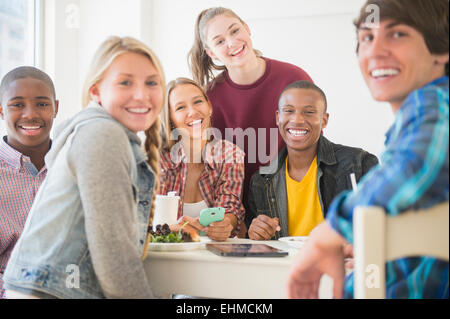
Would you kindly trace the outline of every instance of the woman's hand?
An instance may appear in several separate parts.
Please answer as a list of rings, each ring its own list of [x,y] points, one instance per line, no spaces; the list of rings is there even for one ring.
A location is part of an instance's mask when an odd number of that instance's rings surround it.
[[[196,218],[189,216],[182,216],[180,220],[179,224],[183,225],[184,223],[188,222],[190,226],[191,226],[197,230],[198,232],[203,231],[205,227],[200,224],[198,220],[198,217]]]
[[[268,240],[272,239],[276,231],[280,231],[280,227],[278,223],[279,221],[277,217],[271,218],[265,215],[259,215],[253,219],[248,232],[249,238],[253,240]]]
[[[224,241],[229,238],[232,232],[236,226],[237,220],[236,215],[229,213],[225,215],[223,221],[211,223],[207,228],[206,226],[204,231],[210,239],[217,241]]]
[[[229,238],[231,234],[234,229],[237,222],[237,219],[234,214],[229,213],[225,215],[223,221],[211,223],[209,226],[204,226],[199,223],[199,217],[196,218],[188,216],[183,216],[180,223],[188,222],[193,227],[200,232],[201,231],[205,232],[207,236],[211,239],[215,241],[224,241]]]

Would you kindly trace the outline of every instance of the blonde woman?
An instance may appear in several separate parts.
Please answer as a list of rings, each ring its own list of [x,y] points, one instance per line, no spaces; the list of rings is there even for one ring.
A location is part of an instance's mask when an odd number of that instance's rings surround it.
[[[100,46],[91,64],[83,93],[83,105],[85,109],[60,126],[47,157],[48,174],[37,195],[22,235],[14,249],[4,275],[6,298],[149,298],[153,297],[144,269],[142,260],[146,255],[148,240],[148,227],[153,215],[153,195],[159,184],[155,175],[158,169],[159,125],[158,115],[164,103],[165,89],[163,72],[156,56],[142,43],[132,38],[110,37]],[[140,146],[139,131],[146,133],[145,154]]]
[[[247,194],[250,178],[262,164],[268,164],[266,158],[258,157],[263,146],[262,153],[276,155],[285,145],[283,140],[278,133],[275,117],[279,95],[288,84],[300,80],[312,81],[308,74],[300,68],[291,64],[263,57],[261,52],[253,49],[250,28],[239,16],[230,9],[219,7],[214,7],[202,11],[198,16],[195,27],[195,40],[189,55],[191,69],[194,80],[207,89],[207,94],[213,106],[213,117],[214,127],[220,131],[223,138],[231,140],[226,134],[226,129],[238,129],[235,134],[243,134],[235,139],[243,141],[244,135],[254,133],[256,140],[248,142],[244,145],[239,145],[246,153],[245,167],[244,202]],[[216,77],[213,72],[222,71]],[[274,135],[271,140],[271,128]]]
[[[239,232],[245,213],[241,200],[244,175],[244,152],[235,145],[225,140],[216,139],[211,126],[212,106],[208,98],[200,86],[195,82],[186,78],[178,78],[168,84],[166,104],[162,114],[164,126],[166,130],[165,135],[169,137],[168,144],[161,153],[160,193],[165,195],[170,191],[176,191],[180,196],[179,217],[183,216],[183,219],[189,221],[191,225],[199,231],[203,231],[213,240],[222,241]],[[201,226],[198,221],[200,211],[206,207],[225,207],[225,219],[220,222],[213,223],[208,227]]]

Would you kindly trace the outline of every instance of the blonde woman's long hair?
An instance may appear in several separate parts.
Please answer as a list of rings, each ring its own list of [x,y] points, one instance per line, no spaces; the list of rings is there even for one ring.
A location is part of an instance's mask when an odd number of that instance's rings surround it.
[[[90,89],[93,85],[101,81],[106,71],[116,57],[122,54],[131,52],[141,54],[149,59],[156,69],[160,77],[164,97],[166,89],[164,73],[161,64],[153,51],[140,41],[130,37],[123,37],[111,36],[103,42],[96,52],[92,61],[83,87],[82,96],[82,105],[84,109],[91,100]],[[152,126],[145,131],[146,140],[144,145],[147,155],[149,164],[155,175],[155,182],[150,213],[147,236],[142,256],[142,259],[146,259],[150,235],[149,231],[152,227],[155,205],[155,200],[156,194],[159,188],[159,150],[161,145],[160,130],[160,120],[158,116]],[[163,98],[163,106],[166,103]]]
[[[238,19],[243,25],[244,22],[237,14],[230,9],[221,7],[214,7],[202,11],[197,18],[195,26],[195,34],[194,43],[188,54],[188,63],[190,67],[193,79],[202,87],[206,89],[211,80],[215,79],[214,71],[219,71],[226,70],[226,66],[215,64],[206,52],[206,47],[205,28],[210,20],[219,15],[225,14]],[[262,56],[261,52],[255,49],[253,50],[258,57]]]

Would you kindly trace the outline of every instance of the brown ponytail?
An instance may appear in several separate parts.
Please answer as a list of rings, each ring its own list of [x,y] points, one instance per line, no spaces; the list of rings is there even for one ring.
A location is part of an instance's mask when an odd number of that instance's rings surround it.
[[[199,83],[202,88],[206,88],[208,84],[214,77],[213,70],[225,70],[225,67],[216,65],[211,58],[207,54],[205,49],[206,45],[204,37],[204,28],[208,21],[216,15],[226,12],[221,10],[213,10],[218,8],[210,8],[202,11],[197,18],[195,28],[195,34],[194,43],[188,54],[188,63],[191,69],[192,76],[195,82]]]

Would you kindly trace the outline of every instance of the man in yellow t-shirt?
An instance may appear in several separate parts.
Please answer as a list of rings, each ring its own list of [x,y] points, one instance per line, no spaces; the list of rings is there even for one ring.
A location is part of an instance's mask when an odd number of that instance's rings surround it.
[[[354,174],[357,181],[372,167],[378,163],[378,159],[373,155],[361,149],[332,143],[322,135],[323,129],[327,126],[328,118],[326,97],[322,90],[313,83],[306,81],[297,81],[287,86],[280,95],[277,111],[275,115],[280,134],[287,145],[264,172],[276,172],[265,174],[260,170],[252,176],[250,184],[246,221],[249,239],[260,240],[267,240],[287,236],[308,236],[312,229],[324,220],[328,207],[335,196],[341,192],[352,188],[350,175]]]

